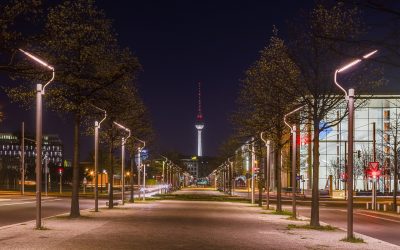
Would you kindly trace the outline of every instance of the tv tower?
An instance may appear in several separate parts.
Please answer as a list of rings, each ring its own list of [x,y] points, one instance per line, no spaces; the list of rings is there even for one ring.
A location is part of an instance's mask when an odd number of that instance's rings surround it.
[[[201,157],[202,155],[202,129],[204,128],[204,124],[202,112],[201,107],[201,84],[199,81],[198,86],[198,112],[195,126],[197,130],[198,143],[197,146],[197,156]]]

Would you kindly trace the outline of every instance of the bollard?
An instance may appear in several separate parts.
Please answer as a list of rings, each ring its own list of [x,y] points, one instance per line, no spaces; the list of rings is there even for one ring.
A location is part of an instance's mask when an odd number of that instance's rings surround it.
[[[383,211],[385,211],[386,213],[387,209],[387,204],[383,204]]]
[[[397,213],[399,213],[400,215],[400,206],[397,206]]]

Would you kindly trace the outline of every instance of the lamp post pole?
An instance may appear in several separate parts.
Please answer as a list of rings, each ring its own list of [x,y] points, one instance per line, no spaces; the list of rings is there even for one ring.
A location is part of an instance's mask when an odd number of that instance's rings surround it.
[[[165,165],[165,161],[163,161],[162,164],[162,190],[164,191],[165,184],[164,179],[164,175]]]
[[[94,168],[95,167],[94,171],[95,173],[95,187],[94,191],[95,205],[95,212],[98,212],[98,142],[99,124],[96,120],[95,122],[95,153],[94,151],[95,157],[94,158],[95,164]]]
[[[293,125],[292,132],[292,197],[292,215],[295,220],[297,218],[296,205],[296,198],[297,180],[297,161],[296,157],[297,153],[296,143],[297,145],[296,134],[296,125]]]
[[[354,139],[354,89],[350,88],[348,92],[348,108],[349,112],[348,117],[348,162],[347,175],[348,173],[347,182],[348,197],[347,210],[348,210],[347,215],[347,239],[353,238],[353,157],[354,143],[353,145]]]
[[[297,152],[296,143],[297,145],[296,125],[291,126],[287,123],[286,118],[290,115],[298,111],[304,107],[305,106],[302,106],[295,109],[288,113],[284,116],[284,123],[289,127],[292,134],[292,211],[293,217],[295,220],[297,216],[296,213],[296,199],[297,179],[296,181],[297,175],[297,162],[296,155],[297,157]]]
[[[146,186],[146,182],[145,184],[146,178],[146,164],[143,164],[143,201],[145,201],[146,189],[145,191]]]
[[[39,229],[41,228],[41,186],[42,164],[41,160],[42,156],[42,97],[45,93],[45,88],[54,80],[55,76],[55,72],[54,67],[48,64],[42,60],[28,52],[21,49],[18,50],[23,53],[32,60],[38,63],[52,71],[52,77],[44,86],[41,84],[36,84],[36,157],[35,161],[36,167],[35,166],[36,174],[36,228]]]
[[[141,196],[141,180],[140,176],[141,168],[141,149],[139,146],[138,151],[138,162],[137,166],[138,178],[138,197],[140,200]]]
[[[132,154],[131,152],[130,156],[131,160],[130,158],[131,169],[130,182],[130,200],[133,204],[134,200],[134,173],[133,175],[134,171],[134,153]]]
[[[92,105],[92,106],[101,111],[104,112],[104,116],[102,120],[100,122],[96,121],[95,122],[95,127],[94,125],[95,131],[94,141],[95,153],[94,151],[95,157],[94,158],[95,164],[94,168],[95,167],[94,171],[95,175],[95,186],[94,190],[95,206],[95,212],[98,212],[98,164],[99,136],[99,130],[102,122],[106,119],[107,115],[106,111],[96,106]],[[102,173],[101,176],[102,178]]]
[[[25,134],[24,130],[25,130],[24,122],[22,122],[22,129],[21,152],[21,194],[24,195],[25,187],[25,143],[24,145],[25,138]]]
[[[41,160],[42,152],[42,85],[37,83],[36,90],[36,157],[35,161],[36,167],[36,220],[36,230],[41,228],[41,191],[41,186],[42,164]]]
[[[345,94],[345,98],[347,102],[349,114],[348,115],[348,153],[347,176],[347,195],[348,199],[347,204],[347,239],[354,239],[353,228],[353,167],[354,133],[354,100],[355,92],[353,88],[349,88],[348,93],[337,81],[337,74],[342,72],[350,68],[364,60],[368,58],[377,52],[376,50],[364,55],[361,59],[357,59],[350,63],[335,71],[334,76],[334,81],[337,87],[341,89]]]
[[[116,122],[112,122],[120,128],[128,132],[128,136],[125,138],[126,137],[122,137],[121,146],[121,202],[123,206],[125,202],[125,144],[127,140],[131,135],[131,130],[124,126]]]
[[[251,145],[252,150],[251,151],[251,204],[254,204],[255,202],[255,180],[254,176],[255,160],[254,141]],[[254,140],[254,138],[251,139]]]
[[[165,168],[168,168],[168,158],[162,155],[160,156],[164,158],[164,159],[162,163],[162,192],[165,193],[166,193],[165,175]]]
[[[260,135],[261,140],[263,141],[267,149],[266,156],[266,169],[264,169],[265,173],[265,177],[266,181],[265,186],[266,184],[265,190],[266,188],[266,208],[269,209],[269,201],[270,195],[269,191],[270,185],[270,141],[265,139],[263,136],[265,132],[261,132]]]
[[[126,141],[124,137],[122,137],[121,155],[121,190],[121,195],[122,205],[124,205],[125,199],[124,192],[125,194],[125,143]]]

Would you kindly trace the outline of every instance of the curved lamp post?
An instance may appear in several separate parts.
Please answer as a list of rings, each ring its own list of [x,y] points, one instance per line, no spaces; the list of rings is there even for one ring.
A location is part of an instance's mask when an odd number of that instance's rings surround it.
[[[132,137],[136,140],[142,143],[143,145],[142,147],[138,147],[138,188],[139,192],[138,193],[140,199],[140,173],[142,164],[141,161],[141,153],[142,151],[145,147],[146,146],[146,142],[135,137]],[[145,200],[145,189],[144,191],[145,185],[145,164],[143,164],[144,168],[143,166],[143,200]]]
[[[131,130],[124,126],[116,122],[112,122],[120,128],[128,132],[128,136],[125,138],[126,137],[122,137],[121,150],[121,190],[122,194],[121,195],[122,205],[124,205],[125,199],[124,192],[125,194],[125,145],[128,138],[131,137]]]
[[[302,106],[295,109],[288,113],[284,116],[284,123],[290,128],[292,135],[292,208],[293,218],[297,219],[296,218],[296,191],[297,183],[296,179],[297,175],[297,162],[296,158],[297,152],[296,146],[297,142],[296,140],[297,138],[296,131],[296,124],[293,124],[291,127],[286,120],[287,116],[288,116],[298,111],[304,107],[305,106]]]
[[[348,192],[347,211],[347,239],[351,239],[354,238],[353,229],[353,159],[354,125],[354,94],[355,92],[353,88],[349,88],[348,93],[337,81],[337,74],[342,72],[352,67],[376,53],[379,51],[375,50],[358,59],[336,70],[334,74],[334,81],[335,85],[345,93],[345,100],[347,101],[348,111],[349,112],[348,117],[348,153],[347,176],[347,188]]]
[[[94,195],[95,201],[95,212],[98,212],[98,156],[99,136],[99,131],[101,123],[106,119],[107,115],[107,114],[106,110],[100,108],[94,105],[91,105],[95,108],[102,112],[104,112],[104,116],[102,120],[100,122],[96,121],[95,122],[95,127],[94,125],[95,131],[95,143],[94,141],[95,150],[94,154],[95,154],[94,158],[95,164],[94,163],[95,183]]]
[[[41,83],[36,85],[36,159],[35,163],[36,171],[36,228],[39,229],[41,228],[41,184],[42,164],[41,160],[42,152],[42,97],[45,93],[45,88],[54,80],[55,76],[55,71],[54,67],[45,62],[41,59],[37,57],[32,54],[21,49],[18,50],[23,53],[27,56],[27,57],[43,66],[52,71],[52,77],[43,87]]]
[[[266,167],[266,172],[265,176],[266,182],[266,208],[269,209],[270,191],[270,140],[265,139],[263,135],[266,133],[265,131],[260,133],[260,137],[261,139],[264,143],[267,148],[267,152]]]

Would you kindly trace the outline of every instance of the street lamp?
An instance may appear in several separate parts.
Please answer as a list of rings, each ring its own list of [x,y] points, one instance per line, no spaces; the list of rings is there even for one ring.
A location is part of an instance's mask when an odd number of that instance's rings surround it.
[[[297,174],[297,164],[296,159],[297,151],[296,147],[297,145],[296,124],[293,124],[293,126],[291,126],[287,123],[286,118],[290,115],[298,111],[305,106],[302,106],[295,109],[288,113],[284,116],[284,123],[290,128],[292,135],[292,208],[293,218],[296,219],[296,194],[297,180],[296,182]]]
[[[95,108],[103,112],[104,112],[104,116],[102,120],[100,122],[96,121],[95,122],[95,143],[94,141],[95,147],[95,171],[94,169],[95,175],[95,188],[94,192],[95,200],[95,212],[98,212],[98,156],[99,136],[99,131],[101,123],[106,119],[107,115],[107,114],[106,110],[100,108],[94,105],[91,105]]]
[[[161,155],[161,157],[162,157],[166,160],[163,160],[162,165],[162,186],[165,192],[165,178],[164,180],[165,176],[165,163],[167,163],[167,168],[168,166],[168,158],[164,156]]]
[[[39,229],[41,228],[41,180],[42,168],[41,164],[42,148],[42,97],[45,93],[45,88],[54,80],[55,76],[55,72],[54,67],[48,64],[42,60],[28,52],[21,49],[18,50],[23,53],[32,60],[47,68],[52,71],[52,77],[43,87],[41,83],[36,85],[36,228]]]
[[[145,141],[141,140],[136,137],[132,137],[143,144],[143,146],[142,147],[138,147],[138,188],[139,192],[138,193],[140,199],[140,172],[142,163],[141,162],[141,153],[143,149],[144,149],[146,145]],[[145,188],[145,165],[144,165],[143,182],[143,188]],[[144,192],[143,196],[143,200],[145,200],[145,190],[142,192]]]
[[[124,201],[125,183],[125,147],[126,141],[131,135],[131,130],[114,121],[113,123],[119,127],[127,132],[128,132],[128,136],[125,138],[126,137],[122,137],[121,150],[121,187],[122,193],[121,195],[122,205],[124,205]]]
[[[249,153],[250,151],[251,155],[251,184],[251,204],[254,204],[255,202],[255,186],[254,184],[255,180],[254,176],[255,172],[255,167],[256,159],[255,152],[254,148],[255,148],[254,142],[254,138],[252,136],[251,140],[252,142],[246,144]],[[250,146],[251,144],[251,148],[250,150]]]
[[[342,86],[338,84],[337,79],[337,74],[342,72],[350,68],[373,55],[378,52],[375,50],[358,59],[336,70],[334,74],[334,82],[338,88],[342,90],[345,94],[345,99],[347,102],[349,115],[348,113],[348,154],[347,177],[347,188],[348,192],[347,213],[347,239],[351,239],[354,238],[353,231],[353,156],[354,122],[354,89],[350,88],[347,92]]]
[[[265,177],[266,181],[266,208],[269,209],[270,190],[270,140],[266,140],[263,136],[265,133],[265,131],[260,133],[260,137],[261,139],[264,143],[267,148],[267,154],[266,165],[267,163],[266,169],[266,173]]]

